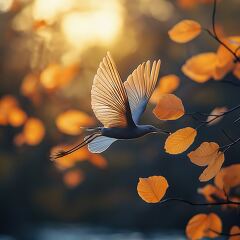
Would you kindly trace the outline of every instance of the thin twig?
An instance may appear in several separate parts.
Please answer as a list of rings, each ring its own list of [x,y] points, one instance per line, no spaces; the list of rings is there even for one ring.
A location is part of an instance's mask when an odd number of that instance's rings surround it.
[[[237,202],[229,200],[223,202],[219,202],[205,203],[191,202],[191,201],[180,198],[167,198],[159,202],[159,204],[163,204],[167,202],[174,201],[182,202],[188,204],[188,205],[199,206],[213,206],[226,205],[230,205],[234,204],[235,205],[239,205],[240,207],[240,202]]]
[[[212,229],[208,229],[208,230],[213,232],[221,236],[229,236],[227,237],[234,236],[240,236],[240,232],[238,233],[231,234],[229,233],[222,232],[218,232]]]
[[[212,32],[208,29],[204,29],[208,34],[226,49],[234,56],[235,60],[235,62],[240,62],[240,59],[236,53],[236,50],[235,52],[222,41],[219,37],[216,30],[216,16],[217,4],[217,0],[215,0],[213,1],[213,5],[212,22],[212,31],[214,32]]]

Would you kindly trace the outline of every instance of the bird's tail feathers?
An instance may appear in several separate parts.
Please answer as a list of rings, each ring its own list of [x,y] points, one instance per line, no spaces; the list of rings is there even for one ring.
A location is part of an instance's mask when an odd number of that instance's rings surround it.
[[[61,149],[54,153],[50,155],[50,159],[53,160],[55,160],[59,158],[63,157],[72,153],[85,146],[90,143],[96,138],[102,135],[100,132],[97,132],[85,137],[83,141],[71,148],[67,150],[65,150]]]

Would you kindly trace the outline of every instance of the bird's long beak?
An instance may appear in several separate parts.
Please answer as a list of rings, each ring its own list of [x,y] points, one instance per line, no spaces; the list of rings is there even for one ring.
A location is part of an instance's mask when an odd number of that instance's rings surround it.
[[[172,133],[169,131],[158,128],[155,128],[157,129],[157,133],[170,135]]]

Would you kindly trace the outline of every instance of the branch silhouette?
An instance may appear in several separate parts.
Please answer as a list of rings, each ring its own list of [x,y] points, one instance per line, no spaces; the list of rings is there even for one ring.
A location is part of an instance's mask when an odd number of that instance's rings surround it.
[[[194,202],[181,198],[167,198],[165,199],[160,201],[159,204],[163,204],[171,201],[176,201],[185,203],[189,205],[196,206],[211,206],[228,205],[236,205],[240,206],[240,202],[232,201],[228,199],[228,200],[220,202],[204,203]]]

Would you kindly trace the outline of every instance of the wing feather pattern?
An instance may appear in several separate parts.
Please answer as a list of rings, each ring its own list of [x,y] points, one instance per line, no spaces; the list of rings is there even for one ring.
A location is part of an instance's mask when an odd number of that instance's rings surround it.
[[[150,65],[150,61],[145,62],[139,65],[127,79],[124,83],[127,93],[131,110],[132,114],[132,117],[136,125],[138,123],[141,116],[145,109],[149,99],[151,96],[155,88],[158,78],[158,73],[159,75],[161,61],[160,60],[153,62],[152,67]]]
[[[91,100],[92,108],[97,118],[101,121],[104,126],[108,128],[113,127],[125,127],[135,125],[133,121],[126,91],[115,64],[109,52],[108,52],[106,57],[104,57],[98,68],[97,73],[94,78],[93,84],[91,92]]]

